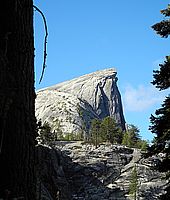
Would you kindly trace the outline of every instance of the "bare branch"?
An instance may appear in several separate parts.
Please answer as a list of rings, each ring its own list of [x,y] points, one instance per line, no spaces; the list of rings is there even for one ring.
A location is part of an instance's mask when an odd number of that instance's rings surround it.
[[[40,84],[43,78],[44,73],[46,66],[47,51],[47,43],[48,31],[46,19],[43,13],[39,8],[34,5],[33,4],[33,8],[35,8],[35,10],[39,12],[41,15],[43,19],[45,28],[45,32],[44,45],[44,55],[43,64],[41,76],[39,81],[39,85]]]

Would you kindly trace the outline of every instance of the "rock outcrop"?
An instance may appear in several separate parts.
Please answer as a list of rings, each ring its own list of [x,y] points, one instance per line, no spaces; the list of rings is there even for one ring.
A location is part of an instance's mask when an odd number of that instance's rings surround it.
[[[37,199],[50,200],[55,200],[59,199],[64,200],[70,200],[71,198],[71,193],[70,189],[69,184],[65,176],[65,173],[63,169],[64,164],[66,159],[62,156],[62,152],[56,149],[47,146],[39,145],[36,147],[37,159]],[[69,157],[67,157],[67,159],[66,163],[69,163],[70,161]]]
[[[135,197],[128,194],[132,176],[132,172],[135,165],[137,172],[137,178],[136,199],[143,200],[155,200],[160,199],[160,196],[164,194],[167,186],[167,183],[165,179],[165,174],[158,172],[154,167],[154,160],[151,158],[146,159],[142,158],[140,150],[128,148],[123,146],[102,144],[97,150],[94,146],[87,144],[83,144],[80,142],[61,142],[57,141],[55,149],[47,148],[49,147],[38,146],[39,158],[39,168],[40,174],[39,183],[41,183],[41,189],[40,191],[42,199],[49,200],[74,200],[78,199],[85,200],[131,200]]]
[[[123,130],[125,129],[125,121],[123,113],[121,98],[118,88],[116,83],[118,79],[116,76],[117,72],[113,69],[104,69],[106,70],[99,71],[70,80],[38,91],[36,101],[36,116],[38,120],[41,118],[42,122],[47,121],[54,129],[61,128],[64,133],[77,133],[81,131],[89,128],[91,120],[95,118],[102,119],[107,116],[112,116]]]

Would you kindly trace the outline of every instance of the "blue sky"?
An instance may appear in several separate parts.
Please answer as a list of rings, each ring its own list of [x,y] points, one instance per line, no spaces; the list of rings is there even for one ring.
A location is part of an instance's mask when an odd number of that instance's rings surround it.
[[[121,93],[125,116],[127,124],[134,124],[140,129],[140,133],[143,139],[151,140],[154,136],[148,131],[149,123],[149,118],[161,104],[168,92],[160,92],[151,85],[153,70],[159,68],[158,64],[162,62],[165,56],[170,54],[170,40],[161,38],[151,29],[152,25],[164,19],[164,17],[160,14],[160,10],[167,7],[169,0],[47,0],[34,0],[34,4],[43,12],[46,18],[49,32],[47,48],[47,67],[41,84],[38,83],[41,73],[43,58],[43,53],[44,27],[42,18],[37,11],[34,14],[35,53],[35,58],[36,80],[35,84],[36,90],[86,74],[99,70],[112,67],[116,68],[118,73],[118,86]]]

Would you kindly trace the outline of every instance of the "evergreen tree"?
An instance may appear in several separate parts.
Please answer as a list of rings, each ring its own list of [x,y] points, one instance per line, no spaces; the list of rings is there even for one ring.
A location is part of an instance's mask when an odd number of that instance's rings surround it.
[[[129,194],[132,195],[134,200],[138,199],[137,198],[138,183],[138,178],[137,169],[136,165],[135,165],[132,172],[130,181],[129,190]]]
[[[45,122],[42,127],[41,125],[39,128],[39,135],[38,140],[40,143],[52,146],[54,141],[58,140],[57,139],[57,132],[54,130],[53,132],[48,122]]]
[[[125,145],[129,147],[131,146],[130,141],[129,133],[127,132],[125,132],[123,136],[122,143],[122,145]]]
[[[128,128],[126,132],[124,133],[122,141],[122,144],[127,146],[131,148],[138,148],[144,151],[146,151],[148,146],[148,142],[146,140],[142,140],[140,137],[139,133],[139,129],[134,125],[130,124],[132,125],[128,125]]]
[[[138,128],[134,125],[130,124],[129,126],[128,124],[128,128],[126,133],[124,134],[122,142],[123,145],[127,145],[129,147],[138,147],[138,144],[140,140],[141,142],[140,138],[139,133],[140,132]]]
[[[155,115],[157,116],[151,115],[150,121],[151,119],[151,124],[150,129],[156,135],[154,140],[154,144],[150,147],[149,152],[151,154],[165,153],[165,158],[161,163],[159,167],[160,170],[163,171],[170,172],[170,96],[168,96],[164,101],[161,108],[157,110],[156,109]],[[166,56],[166,59],[163,64],[159,64],[160,68],[161,69],[154,71],[153,77],[154,79],[152,83],[154,85],[160,90],[164,90],[169,88],[170,86],[170,56]],[[161,10],[161,14],[165,15],[166,21],[165,19],[162,21],[152,26],[152,27],[161,37],[166,38],[170,35],[170,3],[167,8],[163,10]],[[170,199],[170,191],[169,189],[167,193],[163,198],[164,199]]]
[[[164,20],[160,22],[153,25],[152,27],[156,32],[158,34],[162,37],[167,38],[170,34],[170,23],[169,19],[165,19],[167,20]],[[170,4],[167,5],[169,6],[165,9],[160,11],[161,13],[162,14],[166,17],[170,17]]]
[[[145,140],[139,140],[137,146],[137,147],[143,151],[145,151],[146,152],[149,146],[149,142]]]
[[[154,72],[153,76],[154,80],[153,79],[152,84],[156,86],[156,88],[159,88],[160,90],[164,90],[170,87],[170,56],[166,56],[166,59],[163,64],[159,64],[160,68],[160,70],[154,70]]]
[[[52,128],[54,133],[55,133],[55,140],[63,140],[64,136],[63,137],[63,132],[61,128],[61,124],[59,120],[56,118],[53,122]]]
[[[152,115],[151,114],[151,118],[150,118],[152,126],[150,126],[150,131],[157,135],[156,136],[154,139],[154,143],[149,149],[151,154],[165,153],[165,158],[160,166],[160,170],[163,171],[169,171],[170,169],[170,98],[168,97],[166,97],[166,98],[163,104],[162,103],[162,108],[159,109],[155,111],[156,117]]]
[[[168,162],[170,154],[169,152],[170,130],[170,96],[168,96],[164,101],[161,108],[157,110],[156,109],[155,115],[157,116],[151,115],[150,121],[151,119],[151,124],[150,129],[156,135],[153,146],[151,148],[152,152],[156,153],[160,153],[161,152],[166,153],[166,159]],[[160,68],[161,69],[154,71],[153,77],[154,79],[152,83],[154,85],[161,90],[169,89],[170,85],[170,56],[166,56],[166,59],[163,64],[159,64]],[[156,32],[158,34],[162,37],[163,37],[167,38],[170,34],[170,20],[168,19],[160,22],[152,26],[152,27]],[[167,9],[161,10],[161,13],[166,17],[170,17],[170,6],[169,4]],[[164,169],[168,170],[166,165]],[[170,164],[168,164],[169,168]]]
[[[91,121],[90,134],[90,141],[95,145],[96,149],[100,141],[99,140],[99,133],[101,125],[101,121],[98,119],[94,119]]]
[[[101,137],[104,141],[108,141],[112,143],[116,143],[120,144],[122,141],[122,136],[123,138],[121,127],[120,129],[113,118],[108,116],[109,117],[106,117],[102,120],[100,133],[101,135]]]

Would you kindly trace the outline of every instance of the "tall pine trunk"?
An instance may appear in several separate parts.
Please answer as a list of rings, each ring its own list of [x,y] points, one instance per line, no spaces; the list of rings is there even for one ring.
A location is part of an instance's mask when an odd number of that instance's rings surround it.
[[[33,25],[33,4],[32,0],[5,0],[1,2],[0,11],[0,198],[9,199],[22,197],[26,200],[36,200],[35,193],[36,184],[35,175],[35,148],[36,122],[34,112],[34,103],[35,99],[34,84],[34,48]]]

